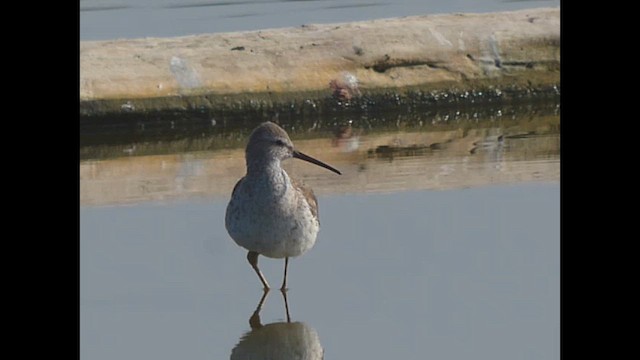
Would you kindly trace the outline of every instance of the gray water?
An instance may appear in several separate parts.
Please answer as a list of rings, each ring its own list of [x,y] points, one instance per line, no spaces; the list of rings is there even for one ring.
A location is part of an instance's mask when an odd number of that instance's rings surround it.
[[[321,138],[293,140],[305,151],[342,169],[343,177],[297,164],[288,167],[315,188],[320,207],[321,229],[317,244],[307,254],[290,262],[288,301],[291,323],[287,323],[284,299],[278,290],[271,290],[260,312],[261,328],[252,330],[250,320],[263,294],[260,283],[246,260],[246,252],[231,240],[224,227],[224,212],[230,191],[244,168],[241,148],[174,153],[152,149],[151,155],[131,156],[152,145],[144,144],[109,151],[122,157],[81,161],[80,254],[80,358],[85,359],[229,359],[242,352],[277,353],[280,359],[288,358],[285,350],[314,353],[322,347],[325,359],[560,359],[560,252],[559,119],[547,123],[530,114],[514,125],[499,116],[488,129],[449,125],[437,136],[437,129],[412,130],[401,126],[386,134],[362,133],[354,144]],[[153,1],[81,0],[81,40],[163,36],[295,26],[306,23],[335,22],[432,13],[498,11],[543,6],[557,6],[559,1],[319,1]],[[269,281],[276,286],[282,279],[283,261],[261,258],[260,266]],[[376,151],[390,149],[405,150],[390,154]]]
[[[506,11],[540,7],[559,7],[559,0],[462,0],[454,1],[432,0],[400,0],[396,1],[374,0],[183,0],[80,0],[80,40],[104,40],[122,38],[159,37],[181,36],[194,34],[254,30],[270,28],[291,27],[314,23],[331,23],[370,20],[381,18],[461,12],[483,12]]]
[[[319,195],[322,226],[316,246],[305,255],[290,262],[288,301],[292,322],[301,322],[316,332],[327,359],[347,358],[356,359],[559,359],[559,182],[527,182],[462,189],[411,191],[376,194]],[[245,258],[246,253],[229,238],[223,224],[226,199],[212,201],[145,202],[126,206],[81,206],[80,281],[80,356],[84,359],[226,359],[250,328],[249,320],[262,295],[261,285]],[[263,325],[286,320],[283,300],[279,291],[272,289],[260,314]],[[271,283],[280,283],[284,261],[262,258],[261,268]]]
[[[180,143],[204,141],[202,146],[185,146],[149,139],[124,150],[117,146],[93,145],[109,156],[88,158],[80,162],[80,354],[82,359],[228,359],[248,352],[277,354],[276,359],[288,359],[288,352],[319,354],[322,348],[326,359],[375,359],[559,359],[560,213],[560,114],[540,105],[518,111],[500,110],[500,114],[440,121],[423,116],[413,120],[394,113],[377,120],[356,119],[336,133],[327,120],[313,130],[283,124],[299,149],[342,170],[340,176],[301,161],[284,161],[286,171],[313,187],[318,198],[321,228],[317,244],[306,254],[289,262],[288,321],[284,299],[278,290],[272,290],[259,313],[262,328],[253,314],[262,296],[261,284],[246,260],[246,252],[232,241],[224,227],[224,211],[235,182],[245,173],[243,148],[248,131],[224,129],[210,137],[175,140]],[[261,258],[260,266],[270,283],[277,288],[282,280],[283,260]]]

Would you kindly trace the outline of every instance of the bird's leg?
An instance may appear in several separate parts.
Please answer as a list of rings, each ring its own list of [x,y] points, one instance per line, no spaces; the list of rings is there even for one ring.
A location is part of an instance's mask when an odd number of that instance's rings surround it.
[[[247,257],[248,260],[250,264],[256,273],[259,277],[264,287],[264,290],[267,291],[270,289],[269,285],[261,271],[259,270],[258,265],[258,258],[259,254],[257,252],[249,251]]]
[[[256,309],[252,315],[249,320],[249,323],[252,329],[257,329],[262,327],[262,325],[260,319],[260,315],[259,315],[263,305],[269,292],[268,290],[264,290],[263,294],[258,305]]]
[[[285,258],[284,277],[281,289],[279,289],[283,292],[287,291],[286,285],[287,279],[288,260],[288,257],[285,257]]]
[[[286,313],[287,322],[289,323],[291,322],[289,310],[287,295],[286,291],[282,291],[282,293],[284,300],[285,307]]]

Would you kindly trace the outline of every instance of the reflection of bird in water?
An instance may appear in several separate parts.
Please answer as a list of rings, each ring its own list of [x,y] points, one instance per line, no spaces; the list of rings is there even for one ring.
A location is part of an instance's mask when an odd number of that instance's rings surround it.
[[[292,158],[298,158],[341,174],[338,170],[324,163],[294,149],[293,144],[285,130],[271,121],[259,125],[252,133],[245,151],[247,171],[246,176],[239,180],[235,186],[226,212],[225,223],[228,232],[235,242],[249,251],[247,258],[252,267],[259,277],[265,289],[269,289],[268,283],[258,267],[258,255],[274,258],[285,258],[284,277],[281,290],[286,290],[287,270],[289,257],[299,256],[309,250],[315,243],[319,227],[317,200],[311,189],[289,177],[281,166],[281,161]]]
[[[338,127],[334,131],[334,137],[331,144],[335,147],[339,147],[343,152],[352,152],[358,150],[360,145],[359,138],[361,131],[355,131],[352,126],[352,120],[347,125]]]
[[[286,292],[282,292],[285,303],[287,321],[262,325],[260,319],[259,313],[269,292],[265,291],[256,309],[250,319],[251,330],[245,334],[231,352],[230,360],[243,359],[280,359],[284,360],[293,359],[308,360],[323,359],[324,352],[320,343],[318,334],[313,328],[302,322],[291,322],[289,314]]]

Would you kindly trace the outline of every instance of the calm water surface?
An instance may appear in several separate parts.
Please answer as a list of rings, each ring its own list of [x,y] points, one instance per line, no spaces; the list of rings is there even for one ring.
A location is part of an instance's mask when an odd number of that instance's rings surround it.
[[[298,26],[303,24],[360,21],[381,18],[459,12],[480,12],[503,11],[540,7],[552,7],[559,6],[559,0],[466,0],[454,1],[432,0],[401,0],[395,1],[363,0],[202,0],[80,0],[80,40],[102,40],[125,38],[180,36],[203,33],[239,31]]]
[[[279,359],[289,358],[284,350],[318,354],[322,347],[326,359],[348,358],[353,359],[559,359],[559,207],[559,117],[536,112],[513,120],[484,120],[475,128],[464,123],[412,128],[409,123],[376,131],[357,125],[358,143],[335,144],[330,138],[293,139],[302,150],[342,169],[343,177],[301,162],[288,161],[288,170],[314,187],[318,196],[322,226],[315,248],[290,263],[288,303],[292,323],[286,323],[285,302],[278,290],[272,290],[259,313],[261,328],[251,331],[250,320],[262,296],[261,284],[246,260],[246,252],[231,240],[224,227],[224,212],[233,184],[244,171],[242,150],[236,142],[230,149],[86,160],[81,162],[80,255],[80,356],[87,359],[226,359],[249,353],[276,353]],[[283,260],[261,258],[261,268],[270,282],[277,285],[282,279]]]
[[[292,260],[290,267],[288,300],[292,322],[301,322],[315,333],[327,359],[343,358],[378,359],[462,359],[559,359],[559,183],[543,182],[436,191],[411,191],[381,194],[319,195],[322,228],[316,246],[302,257]],[[247,263],[244,250],[236,246],[225,231],[223,223],[226,201],[185,201],[81,208],[81,332],[81,358],[226,359],[250,329],[249,320],[261,297],[261,284]],[[263,325],[286,321],[285,305],[279,290],[271,291],[260,314]],[[281,282],[283,261],[263,258],[261,266],[270,282]],[[288,333],[275,331],[253,351],[269,351],[268,343],[274,346]],[[288,330],[301,337],[306,333],[296,328]]]
[[[229,359],[244,353],[277,354],[275,358],[288,359],[286,350],[316,354],[322,347],[325,359],[559,359],[559,131],[550,131],[560,122],[538,122],[533,116],[516,125],[496,120],[496,126],[478,129],[450,126],[435,137],[424,130],[373,133],[351,138],[332,145],[331,139],[295,141],[304,151],[343,169],[344,177],[292,163],[287,168],[317,189],[322,227],[315,248],[290,263],[288,303],[292,323],[286,323],[285,302],[278,290],[270,292],[259,315],[262,328],[251,331],[250,319],[262,297],[261,284],[246,261],[246,253],[231,240],[224,227],[224,212],[231,188],[244,169],[241,148],[181,153],[162,152],[148,144],[127,144],[110,151],[110,158],[81,161],[80,256],[80,356],[84,359]],[[332,1],[268,1],[80,0],[81,41],[233,31],[435,13],[499,11],[558,5],[560,1]],[[280,283],[284,261],[261,258],[261,268],[271,283]],[[163,155],[112,157],[146,150]]]

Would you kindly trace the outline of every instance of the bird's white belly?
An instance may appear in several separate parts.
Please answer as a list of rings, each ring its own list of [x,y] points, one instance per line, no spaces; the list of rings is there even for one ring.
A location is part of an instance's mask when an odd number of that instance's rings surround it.
[[[227,209],[226,218],[226,226],[229,233],[236,243],[246,249],[271,258],[279,258],[299,256],[311,248],[315,243],[319,227],[318,219],[313,215],[307,203],[297,196],[290,195],[282,197],[276,202],[273,198],[267,199],[258,198],[253,201],[240,201],[233,197]]]

